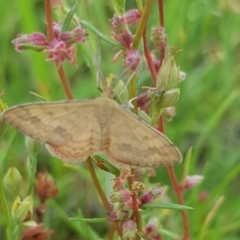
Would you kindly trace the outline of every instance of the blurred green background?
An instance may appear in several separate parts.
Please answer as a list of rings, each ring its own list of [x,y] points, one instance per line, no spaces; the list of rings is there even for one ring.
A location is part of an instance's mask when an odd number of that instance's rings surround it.
[[[186,205],[196,209],[188,212],[192,239],[233,240],[240,238],[240,190],[239,186],[240,176],[240,149],[239,145],[240,133],[240,29],[240,4],[239,0],[197,1],[188,0],[182,1],[165,1],[165,24],[170,46],[174,46],[182,51],[176,55],[176,60],[182,71],[188,73],[185,81],[180,85],[181,91],[180,99],[176,106],[176,116],[171,123],[165,123],[166,133],[169,137],[179,148],[184,156],[189,148],[193,146],[193,156],[190,164],[189,175],[199,174],[204,176],[203,182],[192,190],[185,192]],[[67,99],[60,83],[54,63],[45,61],[46,54],[29,51],[21,53],[16,52],[11,41],[20,33],[45,32],[45,18],[43,1],[31,0],[0,1],[0,92],[3,88],[6,94],[2,99],[9,106],[38,101],[29,91],[36,92],[49,101]],[[45,225],[56,232],[52,239],[87,239],[88,229],[86,224],[68,221],[68,217],[81,216],[81,209],[85,217],[105,216],[106,214],[98,198],[84,163],[81,168],[64,167],[63,163],[44,152],[38,158],[38,170],[48,170],[55,180],[60,193],[56,199],[47,201],[50,207],[46,214]],[[68,77],[75,99],[94,98],[99,94],[96,85],[96,70],[92,63],[92,58],[83,44],[78,46],[78,66],[74,67],[68,63],[64,63],[64,68]],[[26,162],[28,154],[24,141],[24,137],[14,129],[9,127],[7,132],[0,143],[0,175],[4,176],[10,165],[9,158],[25,177],[26,173]],[[105,34],[109,36],[111,31],[109,20],[113,14],[112,1],[99,0],[97,1],[80,1],[77,12],[78,17],[88,21]],[[115,53],[113,47],[101,41],[101,67],[104,74],[117,74],[122,70],[121,63],[111,64],[110,62]],[[156,215],[160,220],[163,227],[180,235],[182,231],[180,212],[175,211],[156,211]],[[173,202],[177,202],[171,187],[166,168],[157,168],[158,175],[153,181],[169,185],[169,193]],[[221,196],[224,196],[224,200],[207,226],[203,224],[208,214]],[[148,36],[152,27],[158,25],[158,14],[154,5],[148,25]],[[149,83],[150,75],[144,66],[139,78],[139,85]],[[5,230],[5,220],[3,215],[0,211],[0,233],[1,239],[6,239]],[[92,226],[101,236],[107,228],[106,224],[93,224]],[[97,38],[89,31],[89,42],[96,51]],[[105,183],[105,174],[97,169],[104,188],[109,188]],[[127,1],[127,10],[135,7],[134,1]],[[175,168],[180,179],[182,171],[182,164]],[[65,2],[70,7],[74,4],[75,0]],[[207,199],[201,201],[203,194]],[[163,239],[175,239],[167,236]]]

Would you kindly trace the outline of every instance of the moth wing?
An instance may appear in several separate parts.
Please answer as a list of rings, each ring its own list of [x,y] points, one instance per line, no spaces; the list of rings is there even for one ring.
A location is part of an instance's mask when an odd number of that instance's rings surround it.
[[[120,166],[150,167],[162,165],[165,166],[174,165],[172,164],[180,163],[182,159],[181,153],[167,137],[150,126],[143,121],[138,117],[130,112],[129,112],[121,107],[117,106],[113,112],[111,117],[109,120],[109,143],[105,151],[108,156],[110,161]]]
[[[24,134],[38,141],[45,143],[50,152],[55,156],[63,160],[73,162],[77,162],[85,160],[91,155],[98,151],[101,137],[101,130],[95,115],[95,106],[94,101],[68,101],[66,102],[44,103],[29,104],[15,107],[6,110],[2,115],[3,119]]]

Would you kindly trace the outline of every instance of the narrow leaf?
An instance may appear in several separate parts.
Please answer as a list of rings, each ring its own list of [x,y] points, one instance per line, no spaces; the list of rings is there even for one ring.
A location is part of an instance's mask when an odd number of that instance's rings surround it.
[[[88,22],[84,20],[81,20],[80,22],[82,26],[88,29],[98,36],[99,38],[112,45],[120,49],[124,49],[123,46],[118,43],[102,33],[96,28],[93,25]]]
[[[76,2],[74,6],[72,8],[68,13],[65,19],[64,20],[61,31],[63,32],[68,30],[70,24],[76,10],[78,5],[78,2]]]
[[[190,210],[194,209],[194,208],[182,205],[171,203],[150,203],[146,204],[141,207],[143,210],[156,208],[169,209],[184,210]]]
[[[106,217],[102,217],[104,218],[69,218],[69,221],[73,221],[88,222],[92,223],[101,222],[105,222],[109,219]]]

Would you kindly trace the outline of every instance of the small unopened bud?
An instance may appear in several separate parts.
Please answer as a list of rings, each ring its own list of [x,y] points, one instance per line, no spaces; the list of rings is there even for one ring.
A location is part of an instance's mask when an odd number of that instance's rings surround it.
[[[168,107],[164,109],[164,113],[166,117],[166,120],[169,122],[172,120],[175,115],[175,107]]]
[[[54,232],[53,230],[45,229],[44,230],[44,225],[39,223],[35,226],[30,226],[32,227],[27,228],[23,234],[22,240],[44,240],[49,238]]]
[[[58,190],[55,184],[51,179],[46,172],[44,173],[39,173],[37,176],[38,181],[37,184],[37,193],[39,200],[40,198],[41,203],[44,203],[47,199],[51,198],[55,198],[57,196],[58,192]]]
[[[152,217],[147,224],[144,232],[144,236],[148,239],[161,240],[161,238],[158,225],[158,219],[154,217]]]
[[[129,169],[125,168],[121,169],[121,172],[119,177],[114,179],[113,178],[114,184],[113,189],[115,190],[113,191],[118,191],[124,187],[124,184],[127,178],[131,173],[130,173]]]
[[[119,15],[114,15],[112,19],[110,19],[110,22],[113,28],[115,29],[119,29],[123,26],[121,25],[124,24],[124,20],[123,16]]]
[[[134,181],[132,184],[132,189],[133,191],[136,195],[140,192],[144,191],[146,189],[143,183],[138,181]]]
[[[137,226],[136,222],[132,221],[134,220],[128,219],[124,221],[122,226],[123,232],[123,240],[135,240],[135,236],[136,234],[135,229],[136,231]]]
[[[149,92],[144,92],[140,94],[137,98],[137,107],[141,109],[142,110],[147,110],[151,104],[151,99],[148,93]]]
[[[120,209],[111,211],[108,216],[109,221],[113,221],[111,222],[118,221],[122,221],[130,217],[132,212],[132,210],[130,209],[126,209],[127,208],[123,209]]]
[[[181,82],[185,80],[187,74],[185,72],[179,71],[179,82]]]
[[[74,43],[81,42],[81,43],[86,41],[87,39],[87,35],[84,29],[79,27],[75,28],[75,29],[71,31],[63,32],[60,34],[60,39],[58,39],[65,42],[67,46],[69,46]]]
[[[128,11],[123,15],[124,22],[128,25],[131,26],[135,25],[139,22],[141,15],[141,13],[136,9],[132,9]]]
[[[16,167],[12,166],[13,167],[10,167],[7,173],[4,178],[4,186],[5,188],[10,194],[15,196],[19,194],[23,181],[22,177],[19,171]]]
[[[28,34],[19,34],[16,39],[15,38],[12,42],[15,46],[16,51],[17,51],[21,52],[22,50],[29,49],[37,51],[43,51],[46,47],[48,45],[47,40],[45,35],[39,32],[34,32],[36,33]]]
[[[164,92],[161,98],[161,99],[158,104],[158,107],[164,109],[162,108],[166,108],[173,105],[178,101],[180,93],[180,89],[179,88],[175,89],[177,88],[173,89],[171,89]]]
[[[116,41],[123,45],[126,49],[130,49],[133,40],[133,36],[127,25],[126,23],[125,25],[123,18],[118,16],[114,16],[114,17],[111,21],[112,24],[114,28],[114,31],[112,32],[111,33],[112,38]]]
[[[33,205],[32,198],[33,197],[29,196],[22,201],[21,201],[20,197],[17,197],[13,204],[12,209],[12,216],[15,221],[19,224],[29,220],[31,218],[33,209],[32,211]]]
[[[135,170],[134,179],[135,181],[139,181],[145,179],[143,178],[152,177],[156,175],[156,174],[154,170],[154,168],[153,168],[147,167],[149,168],[138,168]]]
[[[185,180],[184,186],[183,186],[185,190],[188,190],[201,183],[204,178],[203,176],[199,175],[193,175],[191,176],[187,176]]]
[[[134,71],[139,70],[141,61],[141,57],[138,51],[136,50],[128,50],[124,59],[124,60],[123,64],[125,68],[130,68],[128,69]]]
[[[55,39],[59,39],[60,33],[61,35],[62,23],[60,22],[53,22],[52,26],[53,24],[53,31],[54,37]]]
[[[158,73],[156,83],[157,88],[163,88],[165,91],[176,87],[179,82],[179,69],[176,64],[174,57],[175,56],[169,56],[166,61],[164,61]]]
[[[124,203],[132,199],[132,194],[129,190],[125,189],[122,189],[122,190],[115,192],[112,193],[109,197],[111,200],[111,202],[116,203],[114,202]]]
[[[150,203],[155,199],[162,194],[163,190],[161,187],[157,187],[152,189],[148,191],[147,191],[140,196],[140,198],[141,204],[145,204]]]
[[[167,45],[167,34],[165,33],[165,29],[162,27],[153,27],[152,30],[151,40],[154,44],[155,48],[161,49],[166,47]]]

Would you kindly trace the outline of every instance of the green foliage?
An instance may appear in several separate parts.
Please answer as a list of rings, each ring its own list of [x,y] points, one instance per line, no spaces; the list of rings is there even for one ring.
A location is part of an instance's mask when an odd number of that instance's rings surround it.
[[[190,147],[192,147],[192,157],[189,164],[189,175],[200,174],[204,176],[204,181],[193,189],[186,191],[184,195],[186,206],[190,206],[195,209],[187,211],[189,219],[192,239],[203,239],[220,240],[228,239],[235,240],[239,239],[240,217],[239,201],[240,201],[239,185],[240,161],[239,135],[240,71],[239,65],[240,47],[240,20],[239,16],[240,6],[239,1],[196,1],[188,0],[180,1],[164,1],[165,7],[165,21],[169,44],[183,51],[176,54],[176,62],[187,75],[185,81],[179,85],[181,92],[179,100],[176,106],[176,116],[171,123],[165,122],[166,134],[179,148],[184,156]],[[27,52],[21,53],[16,52],[11,42],[19,33],[29,33],[34,31],[45,32],[45,16],[42,1],[20,0],[13,1],[2,1],[0,11],[0,20],[1,24],[0,33],[0,51],[1,55],[0,76],[0,93],[3,88],[6,94],[2,99],[8,106],[12,106],[40,100],[36,96],[29,94],[29,90],[35,92],[48,101],[66,99],[53,62],[46,62],[44,53]],[[85,222],[69,221],[69,217],[82,219],[87,218],[96,218],[108,215],[98,198],[89,174],[84,163],[79,167],[67,167],[60,161],[51,157],[45,151],[38,155],[38,171],[48,169],[56,182],[59,192],[56,199],[48,201],[49,207],[46,211],[44,222],[47,227],[55,230],[55,234],[51,239],[63,240],[68,239],[76,239],[97,240],[106,233],[107,227],[105,223],[95,224],[89,224]],[[81,44],[78,48],[78,66],[74,67],[68,63],[64,63],[64,68],[69,79],[75,99],[93,98],[99,95],[96,85],[96,70],[86,46]],[[80,17],[89,34],[89,42],[97,56],[97,43],[96,30],[109,37],[112,29],[108,21],[114,13],[111,1],[100,0],[96,1],[80,1],[75,13]],[[0,182],[11,165],[7,159],[12,159],[13,165],[19,169],[27,187],[28,174],[26,169],[29,163],[27,157],[28,151],[25,145],[24,136],[9,127],[4,139],[0,141]],[[166,234],[165,239],[178,239],[174,233],[181,235],[182,228],[180,211],[164,209],[156,209],[150,213],[158,217],[164,231],[172,230],[173,234]],[[110,63],[115,52],[114,47],[102,40],[101,45],[101,68],[104,74],[118,74],[121,69],[120,63],[115,64]],[[171,186],[166,168],[159,168],[153,181]],[[11,222],[9,212],[5,213],[0,212],[0,225],[1,239],[6,239],[6,222]],[[109,175],[97,169],[97,173],[105,191],[111,187],[113,175]],[[150,77],[149,73],[144,66],[138,80],[140,85],[148,85]],[[153,9],[148,25],[153,26],[158,23],[157,14]],[[179,180],[183,171],[183,164],[175,167]],[[1,205],[11,207],[14,199],[10,198]],[[176,202],[173,191],[169,191],[170,197]],[[131,1],[127,1],[126,6],[134,7]],[[67,1],[71,7],[72,1]],[[1,182],[0,187],[4,189]]]

